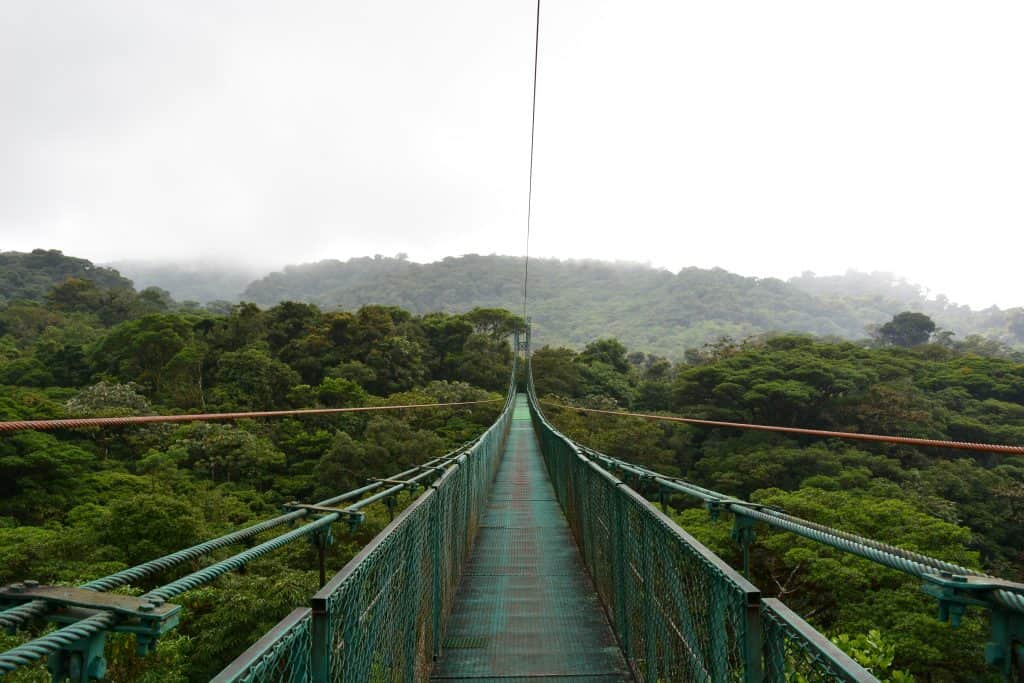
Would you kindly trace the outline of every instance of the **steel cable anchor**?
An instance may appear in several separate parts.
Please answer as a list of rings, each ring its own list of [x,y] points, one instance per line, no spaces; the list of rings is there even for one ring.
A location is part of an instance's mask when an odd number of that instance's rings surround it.
[[[53,608],[46,618],[60,625],[71,625],[99,614],[109,614],[115,618],[113,625],[70,642],[49,656],[47,665],[53,681],[71,680],[75,683],[83,683],[102,678],[106,672],[104,649],[107,630],[135,634],[138,654],[144,655],[154,651],[158,637],[178,625],[181,606],[167,603],[162,598],[108,593],[69,586],[42,585],[34,581],[25,581],[0,588],[0,606],[5,608],[38,600],[48,603]]]
[[[989,610],[991,616],[990,637],[985,649],[985,658],[987,663],[1000,669],[1008,677],[1016,666],[1020,675],[1024,675],[1024,615],[1007,609],[996,602],[991,595],[996,590],[1011,592],[1024,595],[1024,584],[987,576],[953,574],[947,571],[933,574],[922,574],[922,591],[939,601],[939,621],[949,621],[953,627],[958,627],[967,608],[971,606],[981,607]]]

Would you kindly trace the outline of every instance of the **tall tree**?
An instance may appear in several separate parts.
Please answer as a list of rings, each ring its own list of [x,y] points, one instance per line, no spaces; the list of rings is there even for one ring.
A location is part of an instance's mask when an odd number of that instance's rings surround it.
[[[879,327],[877,334],[879,340],[884,344],[906,347],[910,347],[927,343],[936,326],[933,320],[927,315],[917,312],[905,311],[894,316],[892,320]]]

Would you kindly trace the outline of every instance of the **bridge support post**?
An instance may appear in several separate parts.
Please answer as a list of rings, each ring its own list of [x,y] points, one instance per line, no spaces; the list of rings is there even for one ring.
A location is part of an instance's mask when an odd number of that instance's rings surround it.
[[[728,606],[721,592],[723,587],[712,584],[709,597],[709,620],[710,652],[707,653],[707,661],[711,681],[726,681],[728,677],[728,649],[726,625],[726,613]]]
[[[614,565],[615,605],[614,615],[616,632],[620,640],[620,644],[630,666],[632,667],[632,658],[630,638],[630,622],[626,607],[629,603],[627,596],[627,575],[625,549],[626,530],[624,504],[624,498],[620,487],[624,485],[620,481],[613,490],[613,506],[615,537],[614,544]]]
[[[744,683],[761,683],[764,679],[764,668],[763,657],[764,653],[763,628],[761,614],[761,595],[757,594],[748,594],[748,603],[745,609],[745,628],[743,648],[744,666]]]
[[[327,683],[330,679],[332,640],[329,633],[330,629],[327,601],[318,601],[314,599],[312,613],[311,644],[311,682],[316,683]]]
[[[442,605],[441,574],[442,570],[441,561],[442,549],[440,509],[438,498],[435,494],[430,502],[431,506],[430,518],[432,529],[432,623],[432,658],[435,662],[439,659],[441,651],[441,617]]]
[[[90,683],[90,681],[102,679],[106,672],[106,662],[104,654],[106,631],[100,631],[72,643],[61,650],[49,656],[47,665],[53,681],[59,681],[68,680],[72,683]]]
[[[657,683],[659,679],[659,669],[657,655],[657,641],[655,616],[656,610],[654,603],[655,593],[653,563],[652,557],[655,552],[650,526],[651,522],[646,517],[642,519],[641,566],[644,585],[644,639],[645,653],[644,682]]]
[[[333,545],[333,534],[330,526],[319,529],[310,535],[310,543],[316,548],[318,557],[319,581],[319,588],[323,588],[326,583],[326,551],[329,546]]]
[[[750,546],[756,538],[756,533],[754,527],[755,520],[745,516],[734,514],[734,524],[731,534],[732,538],[740,547],[742,554],[742,573],[745,578],[750,579]]]
[[[986,646],[985,654],[987,663],[1001,669],[1007,680],[1011,680],[1015,674],[1024,680],[1024,617],[1004,609],[994,608],[991,612],[991,632],[990,639]]]

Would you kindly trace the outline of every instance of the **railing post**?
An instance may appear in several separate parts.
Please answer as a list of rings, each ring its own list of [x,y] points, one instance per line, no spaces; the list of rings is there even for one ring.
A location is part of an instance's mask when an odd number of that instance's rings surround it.
[[[726,599],[722,592],[725,588],[717,577],[713,581],[709,599],[709,616],[710,626],[709,630],[711,651],[707,655],[710,678],[712,682],[716,683],[727,680],[728,668],[728,648],[725,612],[728,608]]]
[[[441,650],[441,617],[442,605],[441,574],[442,570],[441,561],[442,538],[441,540],[440,498],[435,487],[435,495],[432,496],[430,517],[431,521],[433,541],[432,546],[432,589],[433,593],[432,600],[432,641],[433,657],[435,661],[439,659]]]
[[[472,542],[474,535],[471,528],[471,518],[473,505],[474,493],[471,487],[471,482],[470,473],[471,463],[467,460],[460,469],[464,475],[464,493],[463,498],[465,511],[464,516],[464,527],[461,540],[463,549],[462,555],[459,559],[461,563],[468,560],[469,554],[469,548]]]
[[[413,551],[405,560],[407,568],[405,580],[407,594],[417,617],[420,613],[423,595],[419,589],[422,584],[418,585],[421,572],[420,564],[422,553]],[[404,680],[408,683],[416,682],[417,666],[421,655],[417,650],[417,644],[420,633],[419,617],[413,623],[408,626],[405,645],[406,657],[404,665],[405,671]]]
[[[105,675],[107,666],[104,654],[104,648],[107,632],[102,630],[71,643],[61,650],[50,655],[48,659],[48,668],[54,681],[67,679],[74,683],[87,683],[92,680],[102,679]]]
[[[646,516],[641,519],[642,528],[640,553],[641,559],[641,570],[643,579],[644,605],[644,624],[645,668],[644,682],[657,683],[659,671],[657,656],[657,645],[654,598],[655,596],[652,561],[653,546],[650,529],[651,521]]]
[[[615,610],[616,630],[620,638],[620,643],[627,660],[631,665],[631,652],[629,618],[627,611],[627,583],[625,548],[626,541],[625,524],[624,498],[620,487],[624,484],[620,483],[613,488],[614,507],[613,507],[615,519],[614,523],[615,535],[614,547],[615,589]]]
[[[744,683],[761,683],[764,679],[764,666],[763,662],[764,650],[764,643],[760,593],[756,594],[747,594],[747,604],[745,608],[745,628],[743,648],[744,662]]]
[[[327,683],[330,679],[332,644],[332,639],[330,635],[329,610],[326,599],[319,600],[314,598],[312,606],[311,650],[310,654],[311,676],[313,683]],[[351,645],[346,641],[345,646]]]

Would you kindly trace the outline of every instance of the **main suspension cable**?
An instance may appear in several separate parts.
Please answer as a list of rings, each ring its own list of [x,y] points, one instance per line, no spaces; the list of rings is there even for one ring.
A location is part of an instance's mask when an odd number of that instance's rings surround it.
[[[291,416],[316,415],[412,409],[469,406],[497,402],[504,399],[489,399],[485,400],[426,404],[415,404],[312,409],[191,414],[57,419],[9,421],[0,422],[0,432],[8,432],[30,430],[74,429],[88,427],[104,427],[137,424],[172,423]]]
[[[535,128],[537,92],[537,79],[539,55],[539,33],[541,0],[537,0],[535,31],[535,45],[533,69],[530,144],[529,176],[528,195],[528,206],[523,286],[523,319],[527,318],[527,302],[530,236],[532,217],[532,198],[534,167]]]
[[[565,409],[597,414],[660,421],[666,421],[713,427],[719,427],[814,436],[907,445],[945,448],[1017,455],[1024,455],[1024,446],[980,443],[885,435],[766,425],[719,421],[702,419],[586,408],[564,404],[546,400],[540,400],[543,404]]]

